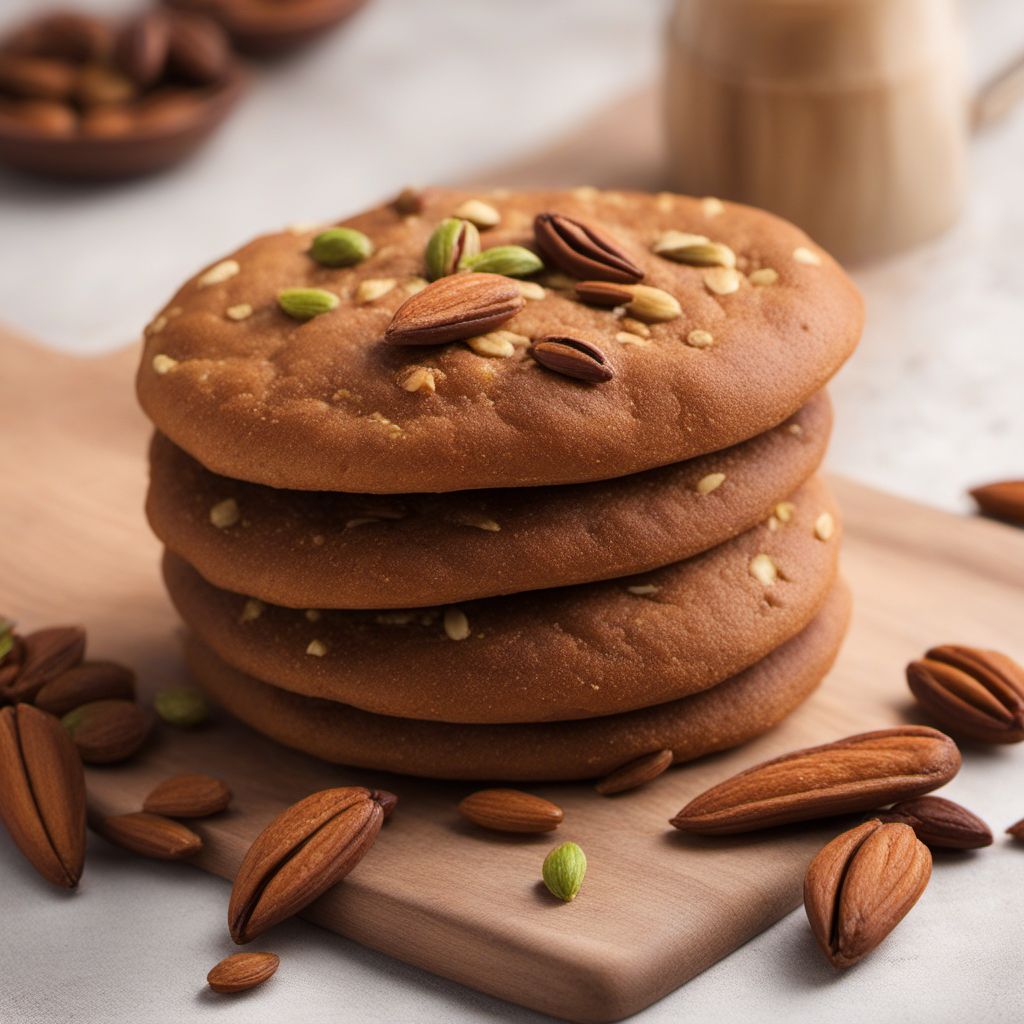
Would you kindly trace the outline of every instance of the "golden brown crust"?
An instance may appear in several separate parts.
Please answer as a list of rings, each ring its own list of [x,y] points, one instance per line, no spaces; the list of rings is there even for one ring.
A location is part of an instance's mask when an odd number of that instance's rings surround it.
[[[789,522],[761,525],[703,555],[640,576],[466,603],[455,609],[423,609],[411,612],[315,612],[312,620],[301,611],[264,605],[256,616],[246,598],[212,587],[176,555],[165,556],[165,579],[172,599],[187,624],[224,659],[242,671],[300,693],[335,700],[381,714],[453,722],[549,721],[607,715],[667,701],[710,687],[754,662],[801,630],[818,611],[837,574],[839,528],[824,542],[815,535],[815,523],[824,512],[837,524],[836,506],[821,481],[815,478],[792,496]],[[769,557],[780,575],[773,583],[756,577],[754,560]]]
[[[482,194],[501,213],[502,222],[484,234],[484,246],[531,243],[533,215],[549,209],[593,222],[612,235],[645,272],[644,283],[666,290],[680,300],[682,317],[650,326],[649,344],[622,344],[620,320],[609,310],[582,305],[569,292],[549,289],[504,326],[525,337],[573,335],[602,347],[616,371],[612,382],[590,386],[542,369],[519,347],[511,358],[482,357],[460,342],[428,349],[386,345],[380,339],[413,279],[422,276],[424,246],[434,226],[474,193],[433,189],[425,194],[422,215],[403,218],[389,204],[348,220],[372,239],[377,253],[356,268],[321,268],[306,255],[313,232],[266,235],[233,254],[238,272],[204,285],[202,275],[186,284],[149,328],[137,383],[141,405],[162,432],[216,473],[278,487],[374,493],[420,492],[581,482],[626,475],[724,448],[767,430],[793,413],[833,375],[855,346],[863,322],[860,297],[839,267],[795,227],[768,214],[731,203],[713,216],[699,199],[592,191]],[[655,237],[669,228],[704,233],[733,247],[743,271],[777,270],[777,282],[759,287],[744,276],[733,294],[714,294],[704,283],[704,270],[663,259],[649,249]],[[277,308],[277,291],[295,285],[327,288],[343,298],[335,310],[299,324]],[[415,364],[437,370],[437,391],[406,391],[396,380]],[[368,279],[394,279],[399,284],[379,298],[359,303],[354,297],[357,284]],[[694,329],[711,333],[714,344],[700,349],[686,342]],[[800,248],[817,254],[817,266],[794,258]],[[251,305],[252,315],[236,321],[226,311]]]
[[[696,696],[629,713],[577,722],[515,725],[455,725],[374,715],[343,705],[304,697],[266,685],[230,667],[194,637],[188,637],[186,651],[191,670],[210,695],[241,721],[278,741],[321,758],[358,767],[439,778],[538,781],[579,779],[602,776],[633,758],[660,749],[673,749],[676,763],[739,745],[770,729],[806,699],[829,670],[841,644],[849,618],[850,598],[845,585],[836,585],[818,616],[798,635],[740,674]]]
[[[295,608],[405,608],[449,603],[631,575],[694,556],[767,519],[776,503],[804,483],[823,458],[831,425],[831,407],[824,391],[783,424],[749,441],[719,453],[624,478],[575,486],[390,497],[278,490],[214,475],[161,435],[155,435],[150,454],[151,475],[146,511],[156,536],[217,587]],[[226,499],[237,502],[240,522],[225,529],[211,523],[211,508]]]

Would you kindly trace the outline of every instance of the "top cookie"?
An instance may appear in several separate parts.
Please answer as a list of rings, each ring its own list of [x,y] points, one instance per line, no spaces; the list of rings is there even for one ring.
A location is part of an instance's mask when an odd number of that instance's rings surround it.
[[[257,239],[187,282],[148,328],[137,387],[142,406],[161,431],[215,473],[276,487],[378,493],[423,492],[581,482],[616,477],[704,454],[747,439],[786,419],[833,375],[855,346],[862,324],[861,299],[838,265],[795,227],[762,211],[713,200],[592,190],[522,193],[428,189],[409,202],[388,204],[343,222],[368,237],[373,253],[350,267],[324,266],[309,254],[317,229],[295,229]],[[425,250],[435,228],[454,214],[497,223],[480,231],[482,249],[518,244],[540,254],[546,267],[525,279],[444,277],[427,292]],[[327,310],[302,321],[281,309],[279,293],[288,288],[318,288],[312,306]],[[572,350],[531,350],[530,342],[552,336],[584,342]],[[563,375],[566,357],[587,379]],[[630,291],[637,276],[657,293]],[[414,303],[393,323],[397,309],[414,295]],[[301,294],[292,314],[310,312]],[[577,292],[581,279],[604,282]],[[713,245],[666,232],[703,236]]]

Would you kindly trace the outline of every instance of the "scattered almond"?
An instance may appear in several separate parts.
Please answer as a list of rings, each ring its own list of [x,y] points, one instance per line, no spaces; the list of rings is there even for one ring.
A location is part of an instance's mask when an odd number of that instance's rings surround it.
[[[21,666],[18,673],[3,689],[0,695],[13,703],[23,701],[32,702],[43,686],[80,662],[84,655],[86,640],[85,630],[77,625],[45,628],[22,637],[24,647]]]
[[[235,942],[245,944],[275,924],[301,911],[329,888],[338,883],[358,864],[377,838],[384,816],[383,802],[395,803],[364,787],[343,787],[319,791],[284,810],[266,827],[249,848],[235,878],[228,911],[229,930]]]
[[[905,824],[912,828],[920,841],[931,847],[957,849],[975,849],[992,845],[993,839],[991,831],[985,822],[966,808],[950,800],[935,796],[924,796],[899,802],[887,810],[878,812],[873,816],[884,822],[897,822]]]
[[[15,844],[40,875],[52,883],[67,888],[75,888],[82,873],[85,853],[85,784],[81,761],[70,739],[55,718],[27,704],[0,709],[0,818]]]
[[[135,673],[127,667],[111,661],[86,661],[65,671],[45,684],[36,695],[34,702],[37,707],[59,718],[81,705],[105,699],[120,699],[133,700],[135,695]]]
[[[80,706],[62,717],[61,722],[70,735],[84,762],[92,764],[113,763],[127,759],[139,750],[145,741],[150,730],[151,721],[138,705],[131,701],[118,699],[105,699]]]
[[[972,489],[970,494],[977,504],[980,511],[987,515],[1024,526],[1024,480],[1007,480],[992,483]]]
[[[923,659],[911,662],[906,669],[907,683],[918,702],[938,721],[951,730],[983,742],[1000,744],[1024,742],[1024,669],[1010,658],[998,652],[958,645],[945,645],[930,649]]]
[[[537,833],[551,831],[560,825],[564,817],[562,809],[550,801],[529,793],[512,789],[489,789],[475,792],[464,798],[457,807],[462,816],[477,825],[491,830],[520,833]]]
[[[202,849],[203,843],[201,837],[186,826],[163,816],[146,812],[134,812],[126,814],[103,817],[96,825],[96,830],[110,842],[146,857],[164,860],[178,860],[197,854]]]
[[[805,909],[814,935],[829,961],[837,969],[847,968],[861,959],[887,937],[920,898],[930,878],[932,859],[927,848],[907,825],[871,820],[841,835],[823,848],[810,864],[804,883]]]
[[[748,769],[715,786],[693,799],[670,821],[677,829],[707,835],[740,833],[794,822],[869,810],[928,792],[950,781],[961,767],[960,753],[953,741],[942,733],[924,726],[906,726],[855,735],[829,744],[799,750]]]
[[[173,776],[164,780],[151,790],[143,802],[143,811],[174,818],[185,818],[204,817],[226,810],[232,798],[231,790],[224,782],[209,775],[198,773],[190,773]]]
[[[237,953],[222,960],[210,970],[207,976],[208,985],[213,991],[223,994],[230,994],[248,990],[266,982],[278,969],[280,961],[278,955],[267,952],[252,952],[250,953]]]
[[[594,787],[601,795],[610,795],[628,791],[648,783],[662,774],[672,765],[674,757],[672,750],[664,749],[642,756],[623,765],[611,773]]]

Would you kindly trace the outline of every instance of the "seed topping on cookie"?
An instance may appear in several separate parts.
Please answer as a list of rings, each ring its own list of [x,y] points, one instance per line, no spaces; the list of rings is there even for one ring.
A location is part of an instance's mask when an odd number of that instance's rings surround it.
[[[713,472],[702,477],[697,483],[695,488],[698,494],[702,495],[706,495],[712,492],[722,485],[726,478],[726,474],[721,472]]]
[[[443,621],[444,631],[450,640],[459,641],[467,639],[471,632],[467,616],[459,608],[449,608],[444,611]]]
[[[226,259],[216,264],[205,272],[197,280],[197,284],[200,288],[224,282],[237,275],[240,271],[240,264],[235,259]]]
[[[658,255],[676,262],[699,267],[717,266],[732,267],[736,266],[736,256],[732,249],[723,243],[713,242],[707,236],[674,230],[670,230],[658,237],[652,245],[652,251]]]
[[[755,556],[749,564],[749,571],[752,576],[765,586],[775,583],[778,578],[778,569],[772,558],[768,554],[762,553]]]
[[[235,525],[240,521],[241,515],[237,501],[233,498],[228,498],[217,503],[210,510],[209,516],[211,524],[220,529],[225,529]]]
[[[501,215],[495,207],[479,199],[469,199],[460,204],[453,213],[455,217],[468,221],[481,230],[497,226],[501,220]]]

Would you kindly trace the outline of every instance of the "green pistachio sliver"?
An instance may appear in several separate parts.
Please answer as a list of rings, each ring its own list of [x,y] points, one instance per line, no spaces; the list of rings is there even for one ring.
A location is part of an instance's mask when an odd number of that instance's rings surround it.
[[[540,258],[530,250],[518,245],[505,245],[487,249],[475,256],[463,259],[460,265],[461,269],[490,273],[512,277],[525,277],[543,270],[544,266]]]
[[[425,255],[425,260],[428,279],[432,281],[456,272],[464,260],[471,259],[480,253],[480,238],[478,228],[469,221],[457,218],[446,218],[433,232],[427,244]]]
[[[4,660],[14,647],[14,634],[13,632],[15,624],[13,621],[0,617],[0,665]]]
[[[154,705],[158,715],[167,723],[184,728],[189,728],[203,723],[208,718],[208,707],[205,697],[197,690],[185,687],[160,690],[155,696]]]
[[[565,842],[551,850],[543,862],[542,875],[545,885],[554,896],[566,902],[572,901],[580,890],[587,868],[587,861],[582,849],[575,842]]]
[[[308,254],[319,264],[330,267],[344,267],[354,265],[368,258],[373,252],[373,244],[367,236],[356,229],[344,227],[334,227],[323,231],[314,238]]]
[[[278,302],[281,309],[292,318],[304,321],[334,309],[339,305],[339,298],[336,294],[322,289],[293,287],[284,289],[278,293]]]

